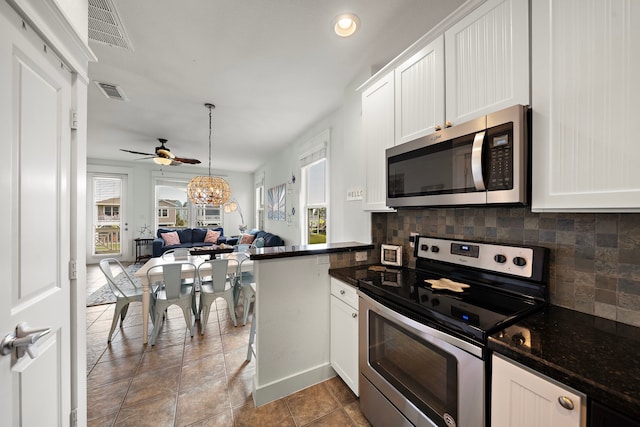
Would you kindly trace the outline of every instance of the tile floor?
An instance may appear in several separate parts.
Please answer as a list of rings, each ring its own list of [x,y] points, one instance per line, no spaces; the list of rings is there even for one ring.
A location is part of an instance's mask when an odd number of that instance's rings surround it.
[[[113,314],[114,304],[87,307],[87,401],[89,426],[352,426],[370,426],[360,411],[357,398],[340,379],[336,377],[260,407],[256,408],[251,397],[252,381],[255,371],[255,361],[246,362],[246,354],[250,325],[233,327],[224,300],[219,299],[210,316],[205,335],[200,335],[198,330],[192,339],[189,335],[180,310],[173,307],[168,311],[168,317],[154,347],[142,345],[141,304],[132,304],[122,329],[116,328],[111,345],[107,345],[107,338]],[[87,292],[91,292],[105,283],[98,266],[87,266]]]

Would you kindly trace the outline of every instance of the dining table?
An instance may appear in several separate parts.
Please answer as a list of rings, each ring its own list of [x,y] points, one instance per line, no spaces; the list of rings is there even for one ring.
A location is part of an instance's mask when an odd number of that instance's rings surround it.
[[[156,266],[175,263],[180,263],[184,264],[182,268],[182,278],[193,277],[193,269],[199,267],[206,261],[210,260],[210,255],[190,255],[186,257],[180,257],[176,259],[173,255],[169,254],[164,257],[155,257],[151,258],[139,269],[134,273],[134,277],[140,278],[143,292],[142,299],[143,345],[148,343],[150,299],[151,298],[150,291],[151,286],[149,278],[153,282],[162,280],[162,269],[155,269],[148,277],[147,273],[150,269]],[[240,252],[217,255],[218,257],[238,261],[235,263],[230,263],[228,267],[228,274],[235,274],[246,271],[248,267],[252,267],[248,254]],[[210,263],[201,267],[201,272],[206,274],[211,272]]]

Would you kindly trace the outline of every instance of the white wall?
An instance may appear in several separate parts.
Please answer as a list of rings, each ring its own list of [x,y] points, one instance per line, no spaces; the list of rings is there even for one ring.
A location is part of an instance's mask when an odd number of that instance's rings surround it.
[[[161,173],[165,178],[179,178],[188,180],[198,175],[207,175],[208,170],[184,165],[176,167],[166,167],[162,169],[151,161],[141,162],[122,162],[94,159],[88,159],[87,172],[122,173],[128,174],[129,190],[125,202],[125,215],[129,230],[127,235],[129,242],[133,239],[139,237],[140,228],[147,224],[153,226],[155,220],[154,195],[153,185],[155,176]],[[237,198],[242,209],[245,221],[250,228],[255,227],[253,214],[254,208],[253,197],[254,187],[253,174],[247,173],[212,170],[212,175],[222,176],[229,182],[232,192],[232,197]],[[236,213],[224,214],[224,234],[228,236],[239,234],[240,216]],[[134,255],[130,249],[125,258],[132,261]],[[98,261],[87,254],[87,259],[89,263]],[[87,241],[87,252],[91,251],[92,246],[90,241]],[[87,211],[87,218],[91,218],[91,212]],[[133,244],[129,244],[126,249],[131,248]],[[92,199],[90,194],[87,199]],[[91,232],[86,234],[91,237]]]
[[[261,166],[255,173],[265,175],[265,192],[270,188],[290,181],[292,172],[296,177],[296,182],[292,187],[292,194],[287,194],[287,207],[288,213],[293,206],[296,210],[295,221],[293,225],[283,221],[276,221],[265,219],[265,230],[278,235],[284,239],[287,245],[297,245],[301,243],[300,212],[299,196],[300,192],[300,171],[299,162],[300,156],[309,150],[312,140],[328,128],[332,132],[328,152],[330,204],[328,214],[328,239],[331,243],[350,241],[371,242],[371,214],[362,210],[361,201],[347,201],[347,191],[351,188],[364,188],[364,178],[363,147],[361,139],[361,104],[360,95],[355,89],[371,75],[364,73],[345,89],[343,106],[315,124],[301,135],[284,150]]]

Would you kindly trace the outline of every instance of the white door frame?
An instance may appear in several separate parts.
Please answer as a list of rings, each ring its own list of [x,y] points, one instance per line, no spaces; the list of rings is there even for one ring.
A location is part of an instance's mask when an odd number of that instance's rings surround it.
[[[75,271],[71,271],[70,290],[71,329],[70,334],[71,369],[70,376],[71,387],[70,406],[72,413],[61,421],[65,426],[74,423],[80,426],[87,425],[86,384],[86,295],[85,286],[86,280],[85,257],[86,188],[87,94],[89,81],[88,72],[89,63],[98,60],[88,46],[86,27],[88,18],[86,0],[61,3],[55,0],[32,1],[28,0],[0,0],[0,14],[12,20],[16,18],[15,12],[24,20],[24,25],[38,34],[51,54],[56,55],[71,72],[71,108],[77,113],[76,129],[71,131],[71,145],[68,189],[70,200],[69,212],[71,225],[69,240],[70,271],[75,264]],[[2,93],[11,93],[12,87],[1,87]]]

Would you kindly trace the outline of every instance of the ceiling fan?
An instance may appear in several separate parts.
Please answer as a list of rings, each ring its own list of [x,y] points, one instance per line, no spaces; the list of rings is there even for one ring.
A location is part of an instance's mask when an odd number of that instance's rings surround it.
[[[147,156],[151,156],[146,158],[152,158],[154,162],[162,165],[166,165],[177,166],[184,163],[191,164],[198,164],[202,162],[200,160],[188,158],[178,157],[171,153],[170,149],[165,146],[168,140],[161,138],[158,139],[161,145],[155,148],[155,154],[147,153],[124,149],[121,149],[121,151],[129,152],[129,153]]]

